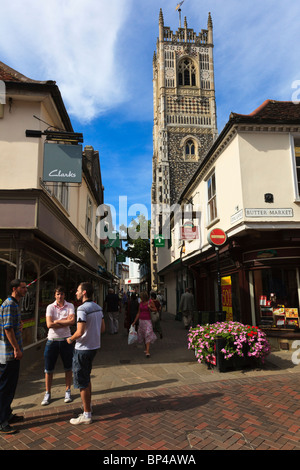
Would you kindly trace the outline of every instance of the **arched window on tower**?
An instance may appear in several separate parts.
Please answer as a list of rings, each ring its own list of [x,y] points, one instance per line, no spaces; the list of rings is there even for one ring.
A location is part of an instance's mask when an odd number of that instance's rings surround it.
[[[188,159],[193,159],[195,155],[195,145],[192,139],[190,139],[186,142],[185,147],[185,157]]]
[[[179,63],[178,70],[178,85],[181,86],[196,86],[196,67],[191,59],[185,58]]]

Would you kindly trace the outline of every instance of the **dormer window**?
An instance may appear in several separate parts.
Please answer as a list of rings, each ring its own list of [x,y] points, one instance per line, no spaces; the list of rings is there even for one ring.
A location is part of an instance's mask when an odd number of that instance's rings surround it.
[[[192,60],[186,58],[182,60],[179,64],[178,69],[178,85],[181,86],[196,86],[196,67],[193,62]]]

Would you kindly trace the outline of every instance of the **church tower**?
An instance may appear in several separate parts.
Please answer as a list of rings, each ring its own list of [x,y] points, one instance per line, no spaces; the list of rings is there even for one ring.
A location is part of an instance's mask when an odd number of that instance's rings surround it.
[[[153,142],[153,174],[151,200],[152,206],[160,204],[172,205],[176,203],[182,191],[197,168],[217,136],[217,127],[214,76],[213,49],[213,27],[210,12],[208,16],[207,29],[202,29],[199,34],[190,29],[185,18],[183,27],[181,27],[181,12],[179,8],[179,29],[174,33],[170,28],[165,26],[162,10],[159,15],[159,34],[156,51],[153,58],[153,91],[154,113]],[[156,274],[157,250],[152,245],[152,288],[156,288],[158,279]],[[155,235],[161,233],[162,218],[158,215],[155,219]]]

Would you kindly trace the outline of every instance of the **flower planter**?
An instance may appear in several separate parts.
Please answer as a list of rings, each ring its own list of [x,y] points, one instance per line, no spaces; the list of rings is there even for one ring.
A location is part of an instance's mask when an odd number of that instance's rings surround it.
[[[266,334],[256,327],[242,324],[238,322],[217,322],[213,324],[199,325],[195,328],[191,328],[188,334],[188,349],[195,349],[195,354],[198,362],[207,364],[210,368],[216,366],[221,373],[231,369],[242,369],[246,367],[254,367],[264,360],[270,351],[270,346],[267,340]]]
[[[216,353],[215,351],[216,359],[216,365],[219,372],[225,372],[229,370],[240,370],[246,368],[255,368],[258,364],[258,360],[254,357],[248,356],[249,349],[246,344],[242,350],[243,356],[236,355],[236,354],[229,358],[225,360],[224,354],[220,351],[226,346],[226,341],[222,338],[216,338]]]

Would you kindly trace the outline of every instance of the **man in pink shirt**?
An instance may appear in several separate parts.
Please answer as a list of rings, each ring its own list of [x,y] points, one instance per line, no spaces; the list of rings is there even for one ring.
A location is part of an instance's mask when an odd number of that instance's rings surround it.
[[[71,394],[72,372],[73,345],[68,343],[66,339],[71,336],[70,326],[75,323],[75,313],[73,304],[65,301],[65,293],[62,287],[55,288],[55,301],[47,307],[46,314],[46,324],[49,329],[47,341],[44,352],[45,366],[45,377],[46,391],[41,405],[48,405],[51,398],[51,390],[54,368],[59,354],[64,366],[65,373],[66,389],[64,402],[67,403],[72,401]]]

